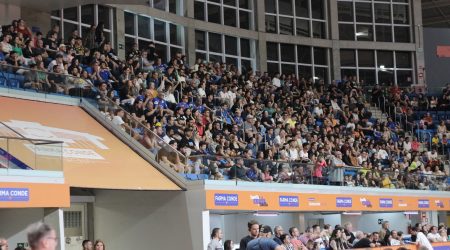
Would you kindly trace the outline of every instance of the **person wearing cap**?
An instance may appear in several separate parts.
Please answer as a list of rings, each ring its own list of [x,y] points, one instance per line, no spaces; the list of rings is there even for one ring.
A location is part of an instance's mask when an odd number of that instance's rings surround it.
[[[284,248],[272,239],[271,238],[273,233],[271,227],[267,225],[263,226],[262,226],[260,231],[259,238],[254,239],[250,241],[247,245],[246,250],[283,250]]]

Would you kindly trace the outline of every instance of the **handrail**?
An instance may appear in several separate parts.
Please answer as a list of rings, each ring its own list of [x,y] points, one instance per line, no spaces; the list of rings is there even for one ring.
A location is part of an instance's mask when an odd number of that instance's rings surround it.
[[[32,141],[41,141],[45,143],[45,144],[49,144],[56,143],[54,144],[61,143],[65,143],[62,141],[58,141],[43,139],[36,139],[23,137],[23,134],[21,138],[18,137],[4,136],[2,136],[0,134],[0,138],[7,139],[21,140],[25,140],[29,141],[35,145],[43,145],[40,143],[36,143],[36,144]]]

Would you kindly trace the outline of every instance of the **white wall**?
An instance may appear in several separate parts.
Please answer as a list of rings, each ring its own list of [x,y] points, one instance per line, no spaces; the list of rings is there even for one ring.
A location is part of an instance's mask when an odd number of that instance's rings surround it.
[[[15,20],[20,18],[21,16],[21,11],[20,7],[15,5],[9,4],[0,3],[0,25],[7,25],[11,24],[12,20]]]
[[[0,209],[0,222],[2,226],[0,226],[0,237],[5,237],[8,241],[10,249],[14,249],[17,245],[17,243],[22,243],[27,242],[26,227],[27,229],[28,225],[43,220],[44,216],[44,209],[40,208],[24,208],[20,209]]]
[[[398,231],[407,232],[407,228],[410,222],[405,215],[401,212],[397,213],[383,213],[365,214],[361,216],[349,215],[342,215],[342,225],[346,222],[351,222],[353,226],[353,231],[359,230],[365,232],[378,232],[382,226],[378,224],[378,219],[386,220],[390,222],[390,228]]]
[[[196,250],[202,249],[202,229],[201,212],[204,206],[204,195],[199,195],[194,192],[172,191],[174,192],[144,191],[95,190],[96,201],[94,204],[94,235],[96,239],[98,238],[104,240],[107,249],[128,249],[131,245],[133,249],[173,249]]]

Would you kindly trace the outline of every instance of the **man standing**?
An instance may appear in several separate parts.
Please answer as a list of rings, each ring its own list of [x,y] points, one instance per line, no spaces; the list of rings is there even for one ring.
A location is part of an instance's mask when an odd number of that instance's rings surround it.
[[[423,247],[429,250],[433,250],[433,248],[431,244],[427,238],[424,233],[420,232],[420,229],[417,227],[413,227],[411,230],[411,235],[416,237],[415,243],[420,247]]]
[[[386,235],[390,235],[391,233],[389,228],[390,224],[389,226],[389,221],[383,221],[382,223],[382,227],[379,233],[380,237],[380,239],[384,239]]]
[[[260,230],[259,238],[251,240],[248,244],[246,250],[282,250],[285,248],[276,243],[272,238],[271,240],[272,235],[272,231],[271,227],[266,225],[261,227],[261,232]]]
[[[273,239],[277,244],[281,245],[283,244],[280,238],[282,234],[283,235],[284,234],[284,230],[283,230],[282,226],[275,226],[274,229],[275,234]]]
[[[29,245],[32,250],[55,250],[57,246],[58,242],[58,238],[56,237],[56,233],[54,229],[52,229],[49,225],[39,222],[30,225],[27,230],[27,236]]]
[[[252,240],[257,238],[259,234],[259,224],[257,221],[253,220],[252,220],[248,222],[248,227],[249,235],[248,235],[241,239],[240,244],[240,250],[246,250],[247,248],[247,244]]]

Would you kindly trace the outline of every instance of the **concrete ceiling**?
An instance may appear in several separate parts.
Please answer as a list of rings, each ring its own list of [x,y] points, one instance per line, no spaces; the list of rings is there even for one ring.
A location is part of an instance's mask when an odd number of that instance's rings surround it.
[[[423,27],[441,27],[450,28],[450,0],[422,0],[422,5]]]
[[[33,9],[44,11],[49,11],[62,8],[71,7],[88,4],[118,4],[141,5],[148,5],[149,0],[40,0],[42,1],[36,0],[0,0],[0,3],[10,4],[22,6]]]

